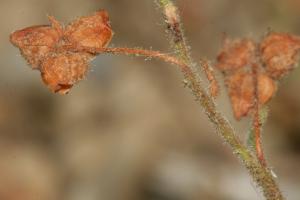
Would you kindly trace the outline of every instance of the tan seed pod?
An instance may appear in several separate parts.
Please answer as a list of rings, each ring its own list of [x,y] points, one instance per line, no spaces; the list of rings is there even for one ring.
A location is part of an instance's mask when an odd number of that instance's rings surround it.
[[[233,40],[225,39],[223,46],[223,47],[217,57],[217,63],[216,67],[221,70],[221,71],[226,72],[239,69],[245,67],[251,63],[255,54],[255,47],[256,45],[254,41],[250,39],[239,39]]]
[[[87,72],[88,68],[88,62],[92,59],[92,55],[85,53],[76,53],[64,52],[66,53],[53,54],[48,56],[43,62],[40,69],[42,78],[44,82],[52,92],[63,94],[68,93],[72,86],[76,83],[84,78]]]
[[[266,67],[266,71],[271,77],[275,79],[279,79],[290,72],[294,68],[298,61],[298,54],[300,47],[300,38],[289,34],[283,33],[271,33],[266,36],[260,44],[260,48],[262,59]]]
[[[233,109],[234,115],[237,120],[240,120],[242,117],[247,116],[250,111],[254,105],[254,81],[252,73],[235,73],[227,78],[226,84],[229,91],[229,95]],[[259,104],[263,105],[267,103],[271,99],[274,94],[276,90],[276,85],[274,81],[265,74],[259,74],[258,79],[258,94]]]
[[[74,45],[93,48],[99,48],[107,46],[111,39],[113,35],[109,21],[108,13],[104,10],[100,10],[93,15],[79,18],[67,26],[64,33],[64,38],[70,43]]]

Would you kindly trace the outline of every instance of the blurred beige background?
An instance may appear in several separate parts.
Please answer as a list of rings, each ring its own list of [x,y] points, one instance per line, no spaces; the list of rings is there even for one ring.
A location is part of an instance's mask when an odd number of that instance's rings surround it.
[[[150,48],[170,53],[161,16],[156,5],[150,0],[0,0],[0,189],[0,200],[7,200],[200,200],[244,200],[263,199],[244,169],[217,135],[199,106],[195,102],[187,90],[182,87],[181,76],[176,67],[157,61],[146,62],[141,58],[135,58],[120,56],[102,55],[93,61],[91,69],[86,79],[72,89],[70,94],[63,96],[50,93],[42,83],[38,72],[30,69],[19,53],[9,42],[9,35],[12,31],[33,25],[48,24],[46,14],[53,15],[62,22],[67,23],[78,16],[87,15],[100,8],[104,8],[110,13],[111,23],[115,34],[110,46],[122,46]],[[231,37],[251,36],[258,39],[269,29],[300,34],[300,0],[182,0],[178,2],[194,57],[198,59],[205,57],[213,60],[221,44],[221,36],[224,31]],[[279,92],[270,105],[272,115],[265,128],[264,137],[265,151],[270,164],[278,176],[278,181],[289,200],[300,200],[300,68],[281,83]],[[223,91],[218,100],[219,107],[231,120],[242,138],[246,138],[246,131],[250,124],[249,120],[245,119],[238,123],[233,120],[227,94]],[[221,83],[222,75],[218,74]]]

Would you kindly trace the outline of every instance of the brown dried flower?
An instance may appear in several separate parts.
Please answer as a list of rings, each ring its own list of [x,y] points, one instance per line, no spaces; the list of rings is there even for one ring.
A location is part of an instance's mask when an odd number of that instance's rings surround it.
[[[258,105],[265,105],[272,97],[276,91],[276,82],[294,68],[298,60],[298,54],[300,47],[300,38],[286,33],[270,33],[263,39],[261,43],[257,45],[252,39],[242,39],[230,40],[226,38],[222,49],[217,57],[217,63],[216,65],[224,74],[235,117],[239,119],[244,116],[248,115],[255,103],[255,89],[256,77],[257,79],[257,85]]]
[[[83,79],[88,69],[88,62],[92,59],[93,55],[86,53],[80,53],[64,52],[62,53],[49,55],[47,58],[45,58],[41,65],[40,71],[41,71],[42,78],[44,82],[52,92],[57,92],[61,94],[66,94],[71,88],[74,84]]]
[[[21,53],[28,62],[32,67],[33,69],[37,69],[46,55],[50,52],[54,50],[56,44],[57,44],[61,37],[58,31],[51,26],[45,25],[40,26],[34,26],[23,29],[15,32],[10,35],[10,40],[15,46],[19,47]]]
[[[226,83],[228,88],[231,101],[235,117],[239,120],[242,116],[247,116],[249,112],[253,108],[254,104],[254,76],[250,73],[235,73],[227,78]],[[258,79],[258,99],[260,104],[262,105],[266,103],[271,99],[274,94],[276,90],[276,85],[274,81],[269,77],[265,74],[259,74]]]
[[[113,34],[109,21],[108,13],[103,10],[97,12],[93,15],[85,17],[82,17],[76,20],[67,26],[64,32],[64,37],[69,43],[80,46],[94,48],[99,48],[107,46],[111,39]]]
[[[83,79],[88,69],[89,62],[95,55],[90,52],[88,53],[83,51],[84,47],[93,48],[100,48],[108,45],[112,37],[113,33],[109,24],[108,12],[101,10],[92,15],[79,18],[70,24],[64,29],[57,20],[50,16],[49,19],[51,25],[47,25],[35,26],[16,31],[10,35],[10,40],[15,46],[19,48],[22,54],[34,70],[35,69],[41,70],[40,71],[44,82],[51,91],[60,93],[61,94],[66,94],[74,84]]]
[[[260,45],[261,56],[264,63],[267,71],[270,76],[275,79],[280,79],[290,71],[295,68],[295,66],[298,60],[298,54],[300,47],[300,38],[289,34],[283,33],[269,33],[263,40]]]
[[[245,39],[239,40],[241,39],[231,40],[227,38],[224,41],[223,47],[217,58],[218,63],[217,64],[217,68],[224,72],[226,72],[239,69],[245,67],[250,64],[253,60],[253,59],[255,52],[255,42],[249,39]]]

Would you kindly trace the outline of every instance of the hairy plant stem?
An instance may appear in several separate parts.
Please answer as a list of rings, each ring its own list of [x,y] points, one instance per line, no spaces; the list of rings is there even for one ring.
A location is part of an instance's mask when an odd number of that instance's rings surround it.
[[[260,107],[258,89],[258,78],[259,74],[258,71],[258,67],[257,63],[254,63],[252,66],[252,70],[254,90],[254,107],[253,126],[255,139],[255,143],[256,155],[260,162],[264,167],[267,167],[267,164],[265,159],[264,154],[262,147],[261,136],[261,129],[262,125],[259,114],[260,112]]]
[[[234,130],[230,124],[222,114],[218,112],[215,104],[211,97],[207,93],[196,76],[195,77],[194,73],[187,64],[178,58],[174,57],[161,53],[157,51],[138,49],[124,48],[97,48],[77,47],[77,51],[84,51],[95,54],[108,53],[140,56],[144,56],[148,58],[154,58],[162,60],[168,63],[174,64],[179,66],[185,78],[188,82],[187,86],[189,87],[196,98],[196,101],[199,102],[206,112],[206,113],[215,126],[218,132],[231,147],[233,149],[233,153],[237,155],[241,159],[243,164],[248,170],[253,179],[262,189],[265,196],[267,200],[283,200],[284,198],[281,193],[272,175],[270,170],[262,165],[259,161],[246,147],[240,140],[236,135]]]
[[[187,83],[187,87],[191,90],[196,99],[204,109],[208,117],[212,122],[220,135],[224,138],[225,142],[230,145],[235,155],[237,155],[249,172],[254,181],[262,188],[263,193],[267,200],[282,200],[284,199],[269,169],[261,164],[257,158],[251,152],[241,141],[228,121],[217,109],[213,99],[202,86],[201,81],[196,72],[194,63],[189,53],[187,45],[181,27],[178,14],[177,13],[177,9],[170,0],[159,0],[158,3],[164,10],[166,17],[172,18],[166,20],[169,32],[172,39],[173,47],[176,53],[177,57],[175,57],[156,51],[139,49],[125,48],[95,48],[67,46],[62,49],[67,49],[71,51],[85,51],[94,54],[108,53],[140,56],[144,56],[148,58],[155,58],[160,59],[168,63],[174,64],[179,66]]]
[[[183,72],[184,78],[188,81],[188,85],[196,99],[204,109],[209,118],[215,126],[218,132],[224,139],[227,144],[229,144],[235,154],[239,157],[253,179],[262,190],[264,195],[267,200],[283,200],[284,198],[280,190],[269,169],[260,163],[260,162],[251,152],[246,146],[242,144],[231,125],[228,121],[217,109],[212,97],[208,95],[206,91],[203,87],[199,78],[194,72],[193,68],[194,64],[188,50],[180,22],[180,18],[177,9],[172,0],[157,0],[158,5],[162,8],[169,33],[174,50],[181,61],[187,65],[189,69],[184,68]]]

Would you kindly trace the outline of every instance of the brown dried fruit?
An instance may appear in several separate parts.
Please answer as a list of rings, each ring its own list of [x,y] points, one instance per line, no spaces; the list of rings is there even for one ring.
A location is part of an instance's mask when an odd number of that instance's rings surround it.
[[[295,66],[298,61],[298,54],[300,47],[300,38],[289,34],[283,33],[271,33],[266,36],[260,45],[260,49],[263,62],[265,63],[267,72],[272,78],[276,79],[280,79],[290,71],[295,68]]]
[[[45,25],[35,26],[30,27],[20,30],[16,31],[10,35],[10,40],[14,45],[20,49],[21,53],[28,62],[32,67],[33,69],[37,69],[44,58],[47,54],[53,50],[60,38],[60,33],[55,29],[51,26]]]
[[[254,55],[255,57],[255,42],[249,39],[239,39],[233,40],[225,39],[221,52],[218,54],[217,59],[218,62],[216,66],[222,71],[230,71],[239,69],[248,66],[253,60]]]
[[[83,79],[88,69],[89,62],[95,55],[84,51],[84,47],[93,48],[99,48],[107,46],[111,39],[113,34],[113,33],[109,24],[108,12],[101,10],[90,16],[82,17],[72,23],[63,29],[59,22],[51,16],[48,17],[51,24],[51,26],[46,25],[29,27],[15,32],[10,35],[10,39],[13,44],[19,48],[22,54],[32,67],[34,69],[40,70],[44,82],[51,91],[60,93],[61,94],[66,94],[74,84]]]
[[[44,82],[52,92],[57,92],[61,94],[65,94],[68,93],[72,86],[79,81],[83,79],[88,69],[88,62],[94,57],[90,54],[84,53],[75,53],[65,52],[67,53],[62,53],[50,55],[43,61],[41,67],[40,71],[41,71],[42,78]]]
[[[111,39],[113,34],[109,21],[108,13],[104,10],[100,10],[93,15],[85,17],[82,17],[77,20],[76,20],[66,27],[66,29],[64,33],[65,39],[72,44],[87,47],[95,48],[99,48],[107,46]]]
[[[233,108],[235,118],[239,120],[244,116],[247,116],[249,112],[254,106],[254,86],[253,81],[254,83],[253,75],[250,73],[236,73],[228,77],[226,84],[228,88],[232,106]],[[274,81],[265,74],[259,74],[258,79],[258,95],[259,103],[262,105],[266,103],[271,99],[274,94],[276,90],[276,85]]]

